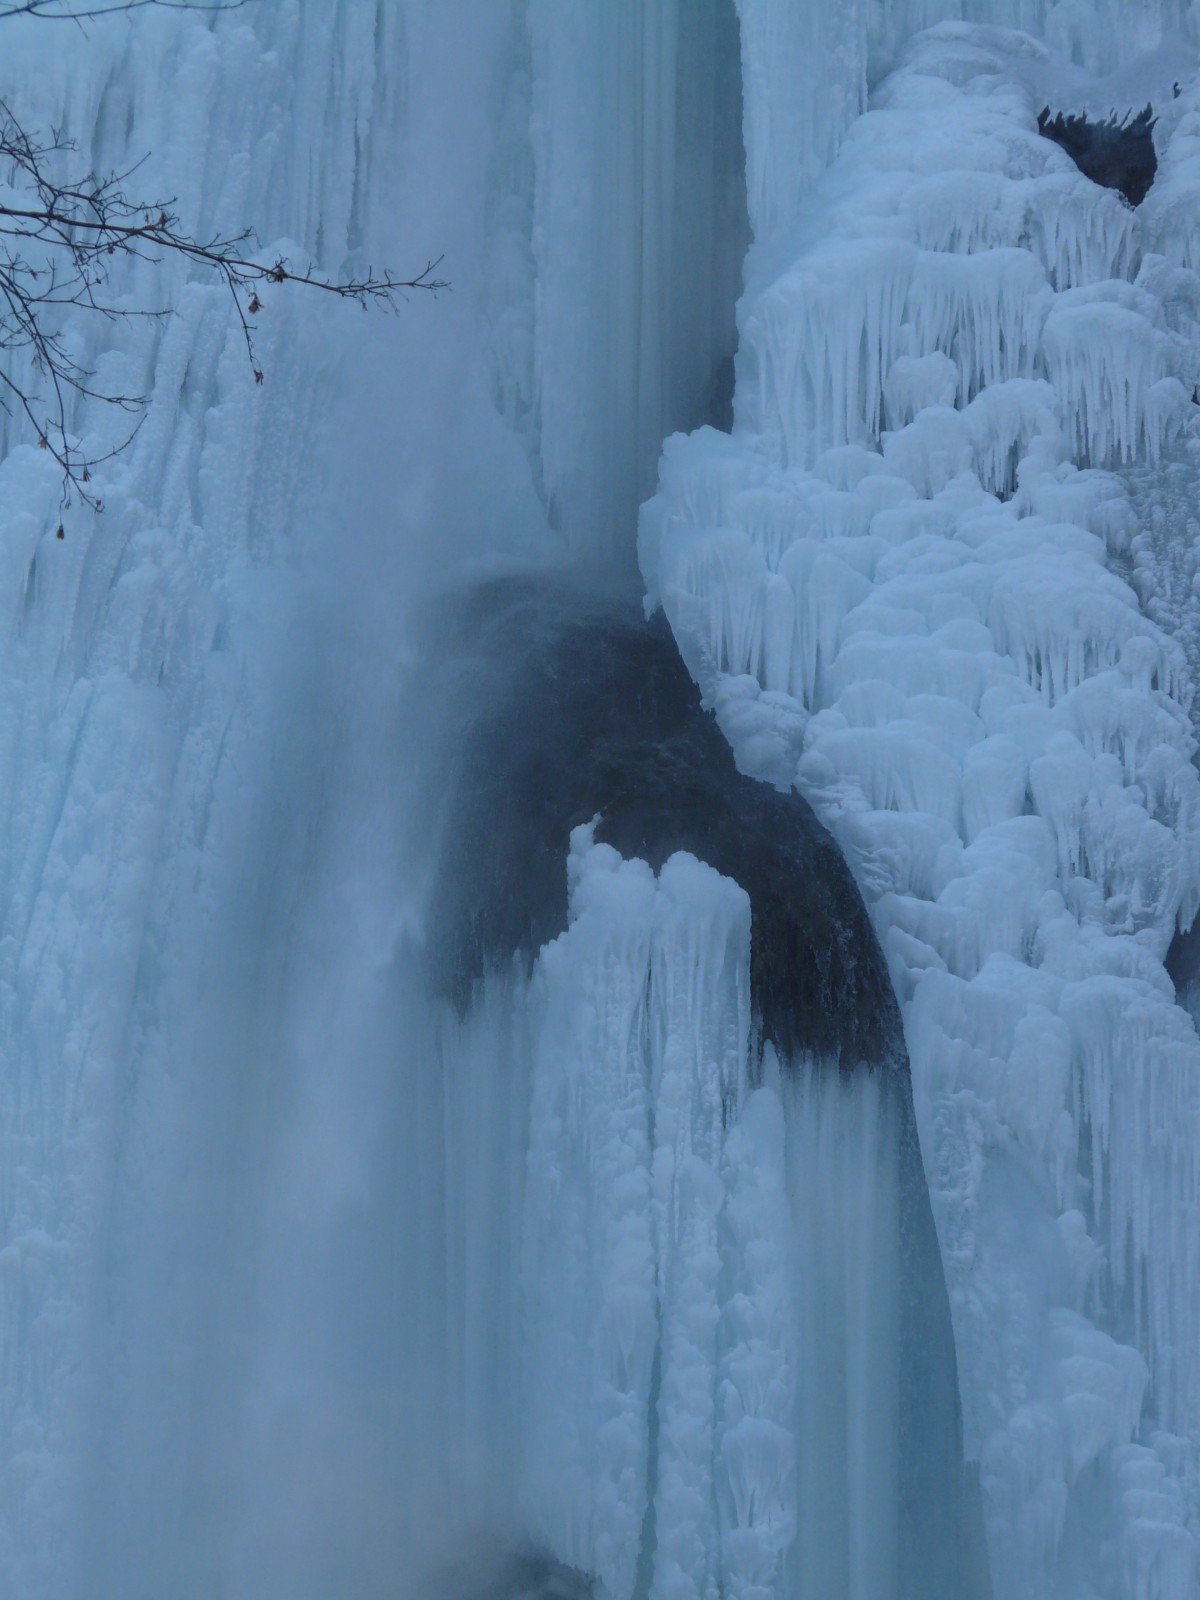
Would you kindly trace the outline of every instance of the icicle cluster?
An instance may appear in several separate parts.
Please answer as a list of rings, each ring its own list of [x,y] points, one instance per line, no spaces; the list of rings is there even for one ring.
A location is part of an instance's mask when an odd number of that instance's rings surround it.
[[[1114,463],[1155,459],[1186,422],[1185,350],[1157,280],[1170,206],[1151,207],[1151,231],[1039,136],[1025,73],[1041,49],[1027,37],[947,23],[918,39],[782,235],[755,258],[743,301],[734,435],[704,431],[667,442],[657,495],[641,514],[642,571],[747,768],[777,780],[786,767],[841,840],[868,895],[904,1005],[925,1152],[954,1305],[969,1441],[981,1461],[997,1595],[1048,1593],[1082,1558],[1066,1537],[1076,1486],[1100,1480],[1114,1498],[1132,1595],[1183,1600],[1197,1572],[1182,1490],[1200,1435],[1200,1046],[1160,964],[1175,927],[1189,925],[1200,903],[1200,795],[1183,657],[1109,565],[1129,544],[1132,515]],[[1192,113],[1182,112],[1167,171],[1187,170]]]

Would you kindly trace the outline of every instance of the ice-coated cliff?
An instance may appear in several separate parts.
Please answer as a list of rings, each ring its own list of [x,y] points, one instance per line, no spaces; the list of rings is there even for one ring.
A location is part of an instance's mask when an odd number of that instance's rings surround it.
[[[842,841],[870,900],[903,1004],[925,1155],[951,1288],[969,1438],[980,1456],[997,1594],[1044,1594],[1080,1581],[1106,1593],[1184,1594],[1195,1580],[1193,1525],[1197,1277],[1197,1042],[1161,965],[1175,932],[1195,917],[1198,851],[1190,660],[1164,609],[1147,617],[1124,575],[1153,486],[1192,459],[1192,338],[1176,312],[1189,245],[1179,188],[1191,125],[1186,93],[1162,83],[1157,138],[1163,174],[1141,215],[1084,176],[1037,128],[1037,110],[1056,80],[1054,54],[1029,35],[946,22],[911,42],[804,201],[755,248],[742,307],[733,437],[710,431],[667,442],[658,494],[642,514],[642,570],[750,771],[771,738],[791,740],[795,780]],[[1106,1546],[1091,1521],[1098,1496],[1112,1509]],[[1131,501],[1122,470],[1136,463],[1139,499]]]

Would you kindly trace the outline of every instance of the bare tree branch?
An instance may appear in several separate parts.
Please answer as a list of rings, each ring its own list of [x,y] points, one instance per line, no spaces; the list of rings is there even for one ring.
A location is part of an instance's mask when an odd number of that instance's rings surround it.
[[[291,282],[344,299],[393,309],[410,291],[436,292],[449,286],[437,273],[442,259],[430,260],[411,277],[372,269],[339,279],[310,268],[294,268],[286,258],[255,259],[257,240],[250,227],[233,234],[193,235],[180,224],[172,199],[148,201],[137,198],[126,187],[140,163],[120,173],[63,175],[76,147],[60,133],[32,136],[5,101],[0,102],[0,232],[0,409],[25,416],[62,471],[64,506],[74,494],[98,510],[101,506],[88,487],[93,469],[132,442],[143,413],[147,397],[104,388],[71,354],[56,326],[58,308],[77,307],[111,320],[168,315],[168,308],[134,308],[115,302],[109,293],[109,273],[114,260],[133,259],[160,265],[172,257],[213,272],[229,291],[256,383],[265,378],[255,352],[253,319],[262,308],[261,290]],[[247,0],[112,0],[112,4],[73,4],[68,0],[0,0],[0,21],[20,16],[77,21],[155,6],[164,9],[220,11],[240,8]],[[122,444],[102,456],[90,455],[70,428],[71,408],[78,398],[98,400],[137,419]],[[19,376],[22,357],[33,369],[28,384]]]
[[[160,9],[210,12],[240,9],[253,0],[112,0],[108,3],[76,5],[69,0],[6,0],[0,6],[0,21],[23,16],[34,17],[44,20],[77,21],[92,20],[153,7]]]

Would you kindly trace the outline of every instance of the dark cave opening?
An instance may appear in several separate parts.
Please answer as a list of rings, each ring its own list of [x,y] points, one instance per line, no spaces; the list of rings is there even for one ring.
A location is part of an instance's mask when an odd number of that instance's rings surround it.
[[[1167,972],[1175,987],[1177,1003],[1190,1013],[1195,1021],[1200,1015],[1200,918],[1187,929],[1175,932],[1164,962]]]
[[[1062,148],[1083,174],[1097,184],[1117,191],[1134,207],[1140,205],[1155,179],[1157,161],[1152,134],[1156,118],[1152,106],[1148,104],[1137,115],[1122,121],[1115,114],[1101,121],[1084,115],[1053,112],[1047,105],[1038,115],[1039,132]]]
[[[839,1061],[844,1069],[905,1060],[899,1013],[888,972],[862,898],[836,843],[799,793],[784,793],[738,772],[729,746],[701,700],[662,615],[645,622],[637,602],[575,597],[555,585],[515,576],[475,588],[442,634],[460,661],[463,735],[453,774],[442,791],[442,844],[435,869],[429,944],[433,982],[462,1010],[483,977],[520,955],[529,966],[539,949],[568,926],[566,848],[571,829],[600,815],[596,838],[659,869],[675,851],[688,851],[745,888],[752,907],[752,999],[757,1023],[785,1059],[805,1050]]]

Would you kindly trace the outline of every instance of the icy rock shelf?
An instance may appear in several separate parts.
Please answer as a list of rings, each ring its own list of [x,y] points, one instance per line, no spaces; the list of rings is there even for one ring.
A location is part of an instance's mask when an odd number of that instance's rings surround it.
[[[1134,518],[1117,467],[1155,461],[1191,428],[1191,349],[1178,310],[1195,247],[1192,99],[1179,96],[1159,132],[1162,175],[1140,215],[1086,178],[1039,131],[1031,71],[1051,71],[1030,36],[946,23],[914,41],[794,217],[752,255],[742,304],[733,436],[707,430],[667,441],[657,496],[642,510],[640,548],[651,604],[661,603],[745,770],[800,786],[843,845],[867,896],[904,1010],[922,1140],[951,1292],[970,1447],[981,1463],[995,1591],[1014,1600],[1076,1584],[1137,1596],[1184,1597],[1196,1582],[1194,1445],[1200,1434],[1200,1048],[1161,964],[1175,929],[1192,923],[1200,894],[1200,794],[1187,709],[1193,689],[1180,647],[1144,614],[1110,562],[1127,549]],[[1115,1511],[1117,1579],[1079,1540],[1081,1509],[1100,1495]]]

